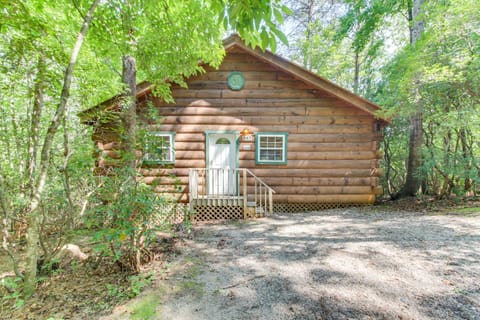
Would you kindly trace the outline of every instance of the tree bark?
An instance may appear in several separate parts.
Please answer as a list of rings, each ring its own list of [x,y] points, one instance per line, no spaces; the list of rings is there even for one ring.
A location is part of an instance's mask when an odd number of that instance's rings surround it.
[[[126,54],[123,59],[123,66],[122,79],[125,86],[125,93],[124,93],[121,116],[123,128],[122,137],[122,143],[123,159],[125,163],[125,175],[126,181],[125,190],[129,191],[135,189],[136,137],[136,62],[134,58]],[[131,248],[129,249],[136,250],[127,257],[132,271],[137,272],[140,270],[140,254],[139,247],[136,236],[137,231],[133,231],[133,234],[130,236]]]
[[[134,58],[128,55],[123,58],[123,66],[122,79],[125,86],[125,93],[123,99],[121,118],[124,132],[121,133],[122,139],[122,147],[123,155],[127,168],[131,169],[131,174],[134,174],[136,155],[135,156],[136,144],[136,62]]]
[[[8,229],[9,229],[10,218],[5,195],[5,184],[3,175],[0,167],[0,208],[2,212],[3,217],[2,218],[2,247],[7,254],[10,258],[12,262],[13,271],[17,277],[23,277],[18,267],[18,263],[17,259],[14,254],[10,249],[8,243],[9,233]]]
[[[42,148],[38,176],[32,188],[29,206],[26,219],[28,228],[27,233],[26,261],[24,283],[24,297],[28,298],[34,293],[36,285],[37,266],[38,258],[38,250],[40,231],[40,214],[38,208],[47,179],[48,170],[50,162],[51,150],[55,135],[62,120],[65,115],[66,105],[69,97],[73,71],[82,45],[93,18],[93,14],[100,0],[94,0],[85,17],[80,31],[77,37],[75,45],[72,52],[69,64],[65,70],[64,81],[59,103],[54,116],[47,131]]]
[[[354,73],[354,77],[353,90],[355,94],[358,94],[359,92],[359,86],[360,62],[360,55],[357,49],[355,49],[355,58]]]
[[[303,59],[303,64],[308,70],[312,71],[311,54],[311,45],[312,33],[313,11],[314,2],[313,0],[309,0],[307,4],[307,10],[306,31],[306,35],[305,37],[308,44],[307,50],[304,54]]]
[[[63,125],[64,133],[63,131],[64,145],[64,155],[63,176],[63,183],[64,187],[65,195],[68,201],[68,207],[67,214],[66,223],[69,228],[74,228],[74,216],[73,218],[74,205],[71,193],[70,180],[70,175],[68,170],[70,157],[71,155],[70,145],[68,131],[67,120],[65,116],[63,120]]]
[[[472,167],[471,163],[474,158],[472,151],[472,146],[468,142],[467,135],[467,131],[465,128],[461,128],[457,133],[459,137],[461,144],[462,152],[462,156],[465,163],[465,171],[469,173],[464,175],[464,191],[466,192],[471,191],[473,185],[474,177],[470,177],[470,171]]]
[[[409,41],[412,45],[414,36],[413,35],[413,23],[414,19],[413,14],[413,5],[412,0],[407,0],[407,15],[408,19],[409,37]]]
[[[413,0],[413,4],[412,13],[413,24],[411,40],[411,44],[415,46],[416,43],[420,38],[424,30],[424,22],[421,18],[420,20],[419,17],[422,12],[422,7],[424,3],[424,0]]]
[[[414,85],[414,93],[417,97],[417,109],[410,118],[410,124],[409,129],[410,133],[409,142],[409,154],[407,164],[407,171],[405,184],[401,191],[401,196],[412,196],[416,195],[420,188],[421,184],[421,180],[418,175],[422,162],[423,129],[423,108],[419,90],[420,83],[417,81]],[[414,46],[420,37],[424,27],[424,22],[418,19],[424,0],[414,0],[413,5],[412,12],[413,26],[411,34],[411,45]]]
[[[28,146],[26,178],[27,183],[26,190],[30,189],[31,192],[34,181],[37,159],[40,129],[40,121],[43,108],[44,105],[43,92],[45,84],[45,62],[43,57],[39,57],[37,65],[37,74],[34,89],[34,100],[31,118]]]

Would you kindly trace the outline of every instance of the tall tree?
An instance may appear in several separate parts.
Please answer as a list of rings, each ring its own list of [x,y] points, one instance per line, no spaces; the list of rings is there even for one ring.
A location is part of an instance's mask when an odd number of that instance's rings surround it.
[[[31,227],[26,223],[28,231],[27,237],[29,258],[27,269],[23,275],[27,284],[25,293],[29,295],[29,285],[34,285],[35,281],[31,275],[30,270],[35,274],[38,266],[36,262],[38,251],[39,208],[44,191],[48,183],[47,175],[51,175],[51,163],[55,163],[55,142],[47,143],[43,138],[47,136],[54,137],[56,129],[47,130],[46,123],[52,112],[51,108],[57,99],[51,99],[58,88],[56,82],[49,82],[48,79],[53,79],[60,74],[60,65],[64,63],[64,56],[63,46],[70,42],[70,36],[62,37],[63,33],[58,29],[53,31],[56,26],[48,15],[55,15],[59,23],[65,23],[64,15],[59,15],[59,10],[48,1],[6,2],[2,1],[2,9],[0,13],[0,46],[1,64],[0,83],[2,87],[0,98],[3,117],[2,121],[3,127],[0,144],[8,157],[1,157],[0,169],[5,181],[3,185],[6,189],[4,203],[7,212],[4,225],[15,221],[21,226],[26,222],[31,223]],[[69,30],[70,24],[63,24],[64,30]],[[44,210],[49,207],[46,203],[42,203]],[[42,154],[39,150],[43,142]],[[56,117],[61,121],[62,115]],[[23,228],[16,230],[21,233]]]
[[[323,76],[359,94],[366,96],[372,91],[372,85],[376,82],[371,78],[380,72],[375,66],[381,64],[383,49],[383,39],[375,29],[378,24],[378,13],[370,14],[372,9],[367,1],[312,1],[295,2],[292,6],[294,13],[289,19],[290,24],[296,25],[291,33],[293,48],[288,51],[293,60],[302,61],[306,68]],[[361,35],[366,29],[370,30],[368,35]]]
[[[2,187],[12,188],[15,178],[5,174],[4,164],[8,164],[8,173],[18,174],[15,169],[20,162],[21,175],[28,182],[21,184],[30,187],[26,201],[27,245],[27,259],[24,277],[24,294],[29,297],[35,289],[39,253],[40,221],[39,207],[44,205],[42,197],[52,177],[58,173],[50,165],[55,161],[58,147],[63,146],[56,137],[59,127],[63,122],[66,130],[65,111],[69,100],[71,81],[77,81],[76,89],[80,90],[82,81],[86,81],[83,75],[73,79],[73,71],[78,59],[83,65],[83,74],[94,73],[85,61],[101,58],[106,66],[96,70],[121,70],[117,61],[125,65],[123,76],[117,83],[129,83],[124,88],[126,95],[124,114],[135,115],[135,69],[139,69],[140,79],[148,79],[158,84],[157,89],[165,99],[169,99],[167,78],[170,82],[182,83],[182,78],[201,71],[198,61],[219,65],[222,55],[221,39],[226,28],[239,31],[247,42],[265,48],[269,45],[274,49],[276,44],[276,36],[285,42],[285,37],[277,28],[275,21],[283,18],[282,14],[287,10],[276,1],[225,1],[221,0],[201,1],[135,1],[121,0],[104,2],[93,0],[61,4],[45,1],[23,1],[3,3],[0,13],[0,35],[5,42],[0,43],[0,56],[9,58],[1,61],[1,67],[8,71],[0,75],[2,88],[7,87],[12,94],[8,97],[0,96],[2,110],[12,117],[0,119],[0,125],[8,130],[8,136],[2,131],[0,143],[7,150],[17,152],[1,154]],[[129,129],[123,142],[132,166],[134,162],[132,155],[135,144],[135,116],[126,116],[123,127]],[[24,114],[15,110],[15,106],[24,104],[18,91],[20,87],[26,91],[33,87],[34,102],[27,117],[20,119]],[[64,52],[69,52],[70,58],[63,74],[63,87],[55,95],[56,73],[52,72],[54,65],[58,70],[65,58]],[[89,27],[93,22],[95,32],[89,38],[90,49],[98,48],[93,59],[90,51],[83,58],[79,53]],[[84,21],[76,40],[72,39],[74,34],[66,35],[80,15]],[[21,73],[15,63],[26,69],[33,64],[37,68]],[[91,104],[102,99],[95,95],[90,95],[87,99]],[[64,23],[68,20],[68,28],[56,24],[57,18]],[[9,85],[15,77],[23,86]],[[104,78],[103,84],[112,83],[111,78]],[[7,108],[3,101],[10,101],[13,107]],[[6,205],[11,207],[12,201],[7,199]],[[22,122],[31,123],[28,129]],[[73,51],[67,48],[74,43]],[[97,75],[96,82],[103,83]],[[2,200],[5,194],[10,192],[2,192]]]
[[[320,0],[288,0],[284,2],[291,8],[292,12],[286,19],[289,29],[287,29],[289,41],[292,45],[286,48],[288,55],[301,62],[303,66],[309,70],[313,70],[319,68],[315,58],[318,53],[320,44],[316,39],[328,40],[324,31],[333,21],[338,13],[342,9],[343,5],[342,1]]]
[[[410,46],[413,48],[421,36],[424,28],[424,24],[422,16],[422,10],[423,0],[408,0],[404,1],[360,1],[352,2],[351,8],[342,19],[342,27],[340,30],[340,35],[345,35],[353,28],[355,37],[353,46],[357,57],[357,55],[371,39],[374,32],[380,28],[382,23],[387,19],[403,13],[403,16],[407,18],[410,38]],[[422,154],[423,135],[422,118],[422,102],[419,94],[417,94],[417,100],[413,103],[416,105],[410,117],[409,133],[408,157],[405,182],[400,192],[394,196],[410,196],[414,195],[419,191],[421,183],[420,173]],[[358,71],[359,66],[355,62],[355,75],[354,88],[358,88]],[[412,89],[420,92],[418,89],[420,82],[416,81]]]
[[[420,177],[422,182],[422,191],[439,197],[474,192],[474,186],[478,181],[478,146],[472,142],[478,139],[478,93],[475,89],[478,82],[473,74],[478,71],[478,57],[479,43],[476,32],[480,24],[480,18],[472,12],[479,12],[479,2],[472,0],[464,1],[450,0],[443,2],[427,2],[423,4],[421,18],[428,22],[423,28],[423,36],[416,40],[415,44],[400,50],[390,63],[384,67],[383,81],[377,96],[381,104],[387,107],[389,113],[396,116],[391,126],[385,133],[386,174],[394,174],[385,176],[393,196],[401,195],[401,186],[405,185],[405,161],[409,153],[410,130],[409,123],[417,116],[420,105],[423,143],[418,143],[421,147],[422,162],[416,170],[411,170],[414,179]],[[412,22],[412,40],[415,35]],[[414,189],[405,195],[416,193]]]
[[[92,21],[94,11],[101,0],[94,0],[86,14],[73,49],[69,63],[65,71],[63,85],[57,108],[49,126],[43,142],[38,176],[32,188],[28,210],[26,217],[28,226],[27,239],[26,262],[24,282],[24,294],[27,298],[32,295],[36,286],[36,279],[37,269],[40,226],[40,213],[38,209],[46,182],[49,168],[53,142],[57,131],[65,115],[66,106],[69,98],[73,72],[83,43],[89,27]]]
[[[158,85],[158,92],[164,95],[163,99],[168,99],[168,84],[163,81],[166,79],[183,84],[183,77],[202,71],[197,62],[200,61],[217,66],[220,62],[223,54],[221,40],[226,29],[238,31],[248,43],[265,48],[269,46],[274,50],[276,46],[275,36],[286,42],[285,37],[276,26],[275,21],[283,18],[282,14],[287,11],[286,7],[279,5],[277,1],[264,0],[258,1],[240,1],[236,0],[224,1],[201,1],[197,0],[183,1],[138,1],[116,0],[101,7],[95,30],[96,41],[100,44],[108,43],[99,50],[109,61],[122,60],[121,72],[125,91],[122,116],[124,139],[124,150],[130,159],[129,165],[133,167],[132,153],[135,148],[134,131],[135,123],[134,85],[137,81],[137,68],[139,79],[147,79]]]
[[[139,1],[118,0],[110,2],[99,9],[99,17],[93,34],[97,43],[114,43],[114,47],[110,45],[101,48],[101,54],[113,61],[122,61],[121,70],[124,92],[121,103],[120,118],[121,125],[119,129],[123,159],[122,171],[125,179],[118,197],[128,197],[134,193],[135,186],[136,144],[136,92],[137,74],[141,80],[146,79],[156,85],[156,93],[166,100],[171,99],[169,92],[170,82],[185,85],[183,78],[204,70],[199,66],[199,61],[215,66],[219,64],[223,55],[222,37],[227,29],[239,32],[249,44],[275,50],[277,37],[285,43],[287,38],[278,29],[275,22],[283,19],[283,14],[288,13],[288,9],[277,2],[268,0],[244,1],[235,0],[225,1],[202,1],[198,0],[182,1],[173,1],[169,0],[161,2],[151,0]],[[137,272],[140,266],[139,248],[135,244],[138,240],[134,232],[126,232],[130,237],[134,252],[130,249],[122,251],[131,256],[126,259]],[[111,220],[117,223],[125,220],[125,216],[117,216]]]
[[[409,148],[407,165],[406,178],[405,184],[400,193],[404,196],[415,196],[421,187],[421,179],[419,174],[422,163],[423,128],[423,111],[422,100],[419,94],[416,94],[417,98],[417,107],[410,119],[410,124],[409,129],[410,133],[409,140]],[[422,34],[424,29],[424,22],[421,16],[422,12],[422,6],[425,0],[413,0],[413,7],[410,15],[413,23],[411,34],[410,42],[412,46],[415,46]],[[419,92],[418,86],[422,84],[418,81],[415,82],[413,90]]]

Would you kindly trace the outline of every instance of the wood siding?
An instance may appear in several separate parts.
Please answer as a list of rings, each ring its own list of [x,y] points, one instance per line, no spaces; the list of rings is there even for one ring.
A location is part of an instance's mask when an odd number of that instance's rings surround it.
[[[147,106],[151,100],[162,116],[162,125],[150,124],[152,130],[176,132],[175,143],[176,157],[175,164],[164,168],[157,166],[146,166],[141,169],[145,182],[156,185],[156,190],[168,193],[182,201],[188,201],[188,168],[206,168],[205,131],[240,131],[246,127],[254,132],[288,132],[288,163],[284,165],[260,165],[255,163],[255,143],[240,141],[239,167],[249,169],[276,191],[273,202],[344,203],[372,203],[381,191],[379,187],[379,161],[381,154],[378,149],[381,135],[377,130],[376,121],[373,116],[345,101],[323,92],[258,59],[239,49],[235,49],[227,53],[224,61],[217,71],[206,66],[206,73],[188,80],[188,90],[174,85],[172,89],[175,104],[167,104],[160,99],[147,95],[139,100],[138,111],[141,120],[148,123]],[[95,137],[100,156],[115,158],[115,134],[110,131],[101,132],[97,130]],[[227,76],[232,71],[241,71],[246,79],[245,87],[239,91],[231,91],[227,85]],[[242,144],[251,144],[251,150],[243,150]]]

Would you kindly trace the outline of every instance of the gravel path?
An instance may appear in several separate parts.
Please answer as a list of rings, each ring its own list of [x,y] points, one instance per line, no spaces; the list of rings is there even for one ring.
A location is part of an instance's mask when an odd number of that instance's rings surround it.
[[[163,300],[157,309],[158,319],[273,319],[277,320],[288,319],[480,319],[480,215],[467,217],[454,215],[438,216],[397,212],[379,212],[377,208],[363,209],[350,208],[313,213],[276,215],[272,218],[195,226],[194,238],[184,243],[165,280],[160,281],[163,287]]]

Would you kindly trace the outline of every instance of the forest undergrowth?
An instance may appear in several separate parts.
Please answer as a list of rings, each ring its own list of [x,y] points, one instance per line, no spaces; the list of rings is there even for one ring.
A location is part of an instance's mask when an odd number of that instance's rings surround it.
[[[67,259],[51,266],[40,274],[37,291],[33,297],[26,302],[23,300],[20,290],[20,281],[11,271],[10,261],[6,255],[0,255],[0,319],[92,319],[110,314],[116,305],[125,303],[138,295],[145,289],[151,286],[152,279],[158,278],[162,273],[168,272],[170,262],[178,253],[178,247],[186,246],[184,240],[192,236],[186,228],[177,226],[175,232],[169,233],[159,233],[154,242],[150,246],[150,252],[154,253],[154,258],[148,263],[143,265],[140,274],[133,274],[120,269],[118,265],[96,253],[88,230],[77,230],[72,242],[80,248],[89,257],[84,262],[76,259]],[[392,216],[397,212],[409,212],[421,216],[426,215],[469,216],[479,215],[480,200],[476,198],[462,199],[450,199],[439,201],[428,199],[405,198],[397,201],[384,201],[366,209],[366,212],[390,212]],[[21,240],[16,243],[17,252],[21,254],[25,242]]]

